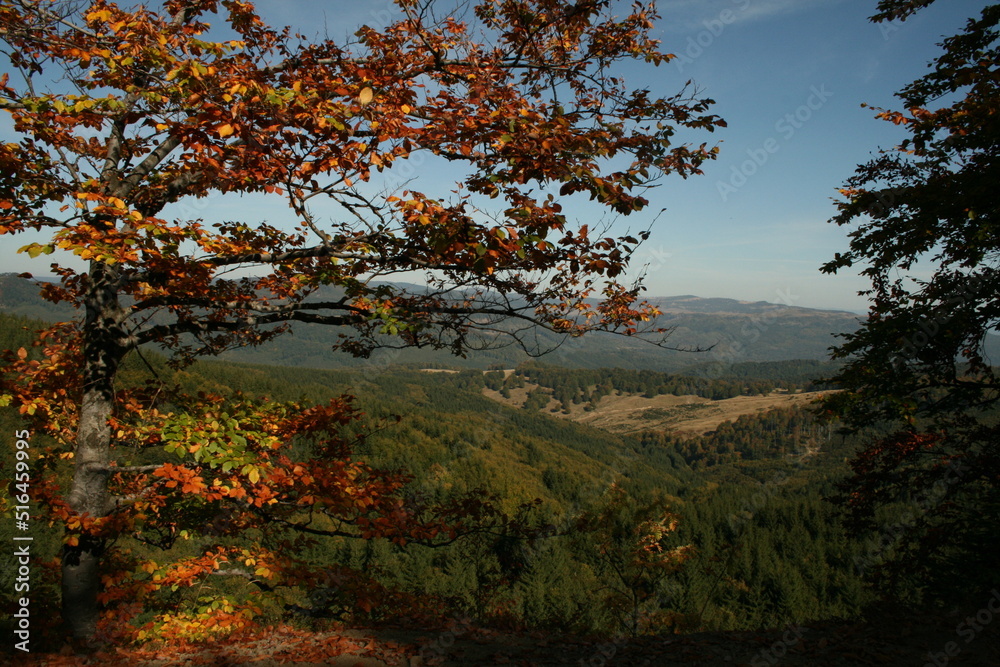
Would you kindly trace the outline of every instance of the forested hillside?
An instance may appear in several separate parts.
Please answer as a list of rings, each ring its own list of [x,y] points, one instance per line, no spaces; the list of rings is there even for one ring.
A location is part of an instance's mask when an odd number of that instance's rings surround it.
[[[819,310],[764,302],[750,303],[727,299],[684,296],[649,298],[663,313],[655,324],[673,329],[668,347],[683,350],[712,348],[700,353],[662,349],[637,340],[599,333],[579,339],[559,337],[542,329],[531,333],[538,351],[548,350],[545,363],[571,368],[618,368],[672,372],[693,367],[708,377],[717,378],[742,363],[796,359],[824,360],[836,334],[855,331],[859,321],[854,313]],[[531,359],[515,346],[484,350],[472,350],[463,358],[431,349],[376,350],[365,364],[345,354],[331,355],[330,348],[344,329],[304,323],[294,324],[292,336],[257,347],[226,352],[223,358],[244,363],[261,363],[319,368],[346,368],[374,364],[380,366],[407,364],[461,368],[513,367]],[[0,274],[0,305],[7,312],[53,321],[68,319],[74,314],[68,308],[42,301],[32,283],[12,274]],[[314,299],[339,298],[335,290],[320,291]]]
[[[511,391],[531,385],[535,390],[542,388],[549,391],[544,394],[554,399],[565,412],[570,406],[584,404],[590,409],[594,409],[604,397],[614,394],[640,395],[649,398],[661,395],[696,396],[713,400],[767,394],[779,389],[783,391],[812,391],[829,387],[819,379],[823,372],[831,372],[835,365],[795,361],[768,364],[757,377],[730,374],[727,378],[709,379],[698,373],[698,369],[674,374],[653,371],[611,368],[589,370],[565,368],[536,362],[521,364],[512,374],[501,371],[487,372],[485,376],[486,386],[508,399]],[[803,373],[803,364],[810,375],[807,380]]]
[[[12,548],[0,572],[0,627],[13,665],[316,665],[455,667],[470,665],[903,665],[1000,665],[1000,531],[1000,299],[997,122],[1000,93],[1000,5],[878,0],[867,32],[853,3],[775,2],[720,9],[711,3],[391,0],[383,7],[344,3],[328,30],[319,3],[195,0],[136,3],[19,0],[0,3],[0,234],[19,274],[0,274],[0,540]],[[856,149],[872,156],[832,191],[829,171]],[[922,61],[928,67],[889,101],[878,93]],[[663,295],[663,290],[731,293],[778,302]],[[884,124],[873,134],[846,111],[860,104]],[[825,232],[815,205],[836,192]],[[857,312],[810,309],[802,303],[841,304]],[[847,280],[816,283],[815,269]],[[712,173],[717,182],[674,189]],[[757,132],[771,118],[776,137]]]
[[[321,539],[299,555],[310,560],[367,573],[387,595],[432,596],[450,616],[469,616],[478,622],[527,629],[554,628],[607,635],[636,632],[764,628],[812,619],[856,615],[869,597],[854,566],[863,545],[846,537],[832,506],[824,501],[850,447],[801,409],[771,412],[725,424],[710,435],[684,439],[663,431],[622,436],[551,417],[530,407],[505,407],[483,396],[482,389],[502,383],[503,372],[434,373],[400,367],[329,371],[205,361],[176,372],[153,353],[131,358],[124,376],[130,384],[152,379],[180,385],[186,392],[257,395],[316,404],[345,393],[355,394],[370,435],[358,443],[353,455],[377,468],[400,470],[412,477],[408,495],[444,501],[470,492],[496,498],[500,507],[530,528],[521,534],[503,531],[472,534],[447,546],[400,545],[384,540]],[[747,381],[694,379],[630,371],[563,371],[533,364],[507,375],[510,383],[527,377],[557,391],[562,400],[600,401],[600,386],[618,392],[690,391],[718,397],[770,389],[780,382],[772,365],[763,374],[775,379]],[[264,617],[304,620],[329,617],[364,624],[392,621],[384,606],[369,606],[360,594],[329,588],[297,592],[294,588],[260,606]],[[607,554],[628,553],[628,542],[612,525],[638,530],[665,508],[677,515],[678,529],[670,539],[675,548],[690,547],[677,570],[622,575]],[[28,344],[31,320],[3,315],[0,335],[10,350]],[[230,594],[256,599],[254,586],[229,586]],[[50,534],[44,544],[52,558],[59,536]],[[16,416],[4,410],[4,428],[15,429]],[[182,540],[171,548],[172,557],[181,557],[187,547]],[[156,551],[137,543],[130,547],[153,558]],[[155,620],[152,616],[135,619],[139,627]]]

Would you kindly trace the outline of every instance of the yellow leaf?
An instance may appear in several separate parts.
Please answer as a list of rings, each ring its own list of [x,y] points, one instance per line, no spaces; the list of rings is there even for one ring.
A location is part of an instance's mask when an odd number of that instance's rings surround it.
[[[252,483],[256,484],[259,481],[260,477],[258,470],[254,468],[249,472],[248,477]]]
[[[362,105],[366,105],[370,103],[374,98],[374,94],[373,90],[369,87],[365,87],[360,91],[358,99]]]
[[[405,104],[400,107],[401,112],[405,114],[406,114],[410,113],[411,109],[412,108],[408,105]]]
[[[217,131],[220,137],[225,137],[229,136],[233,134],[234,130],[233,126],[227,123],[222,125],[217,128]]]
[[[91,21],[108,21],[111,17],[111,12],[107,10],[102,10],[100,11],[94,11],[89,13],[86,18]]]

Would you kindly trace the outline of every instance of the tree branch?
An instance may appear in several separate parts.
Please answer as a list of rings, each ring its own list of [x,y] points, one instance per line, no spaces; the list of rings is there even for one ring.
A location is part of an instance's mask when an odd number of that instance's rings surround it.
[[[119,196],[122,197],[127,196],[139,183],[142,179],[146,176],[158,165],[176,148],[183,142],[179,136],[170,136],[162,143],[143,160],[133,171],[127,178],[123,180]]]
[[[243,569],[233,568],[234,569],[216,570],[210,573],[211,576],[234,576],[244,578],[256,585],[264,591],[270,591],[274,590],[274,587],[266,583],[248,571]]]
[[[243,318],[237,321],[186,321],[154,326],[132,337],[131,348],[137,347],[143,344],[186,333],[195,335],[222,332],[234,333],[255,327],[270,324],[278,324],[289,321],[295,321],[336,326],[350,325],[362,320],[358,317],[334,316],[325,316],[299,312],[279,313],[256,317],[252,316]]]
[[[161,468],[165,464],[161,463],[162,464],[156,464],[141,466],[98,466],[100,467],[91,466],[92,471],[105,472],[111,473],[120,472],[139,473],[152,472]]]

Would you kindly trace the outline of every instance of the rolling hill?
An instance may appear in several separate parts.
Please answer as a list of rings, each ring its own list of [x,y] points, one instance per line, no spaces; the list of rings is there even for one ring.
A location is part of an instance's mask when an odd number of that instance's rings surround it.
[[[656,324],[674,329],[667,343],[672,349],[658,348],[644,341],[608,334],[596,334],[577,339],[561,338],[547,332],[538,332],[539,347],[549,352],[543,357],[549,363],[572,368],[614,367],[675,372],[695,365],[714,378],[726,373],[733,364],[797,359],[824,360],[837,334],[851,332],[859,328],[859,315],[844,311],[829,311],[770,303],[687,295],[649,298],[663,313]],[[398,364],[460,368],[512,367],[532,357],[514,346],[470,352],[467,358],[457,358],[444,351],[422,350],[380,350],[364,361],[342,354],[331,354],[330,349],[341,330],[320,325],[296,324],[290,338],[284,337],[258,348],[234,350],[221,355],[222,360],[327,369],[360,367],[379,368]],[[69,319],[75,314],[69,307],[43,302],[31,282],[10,274],[0,275],[0,311],[52,321]]]

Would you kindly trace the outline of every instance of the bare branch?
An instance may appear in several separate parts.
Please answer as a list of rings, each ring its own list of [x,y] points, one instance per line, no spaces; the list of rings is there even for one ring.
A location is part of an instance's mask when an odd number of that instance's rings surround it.
[[[123,472],[134,473],[141,473],[152,472],[161,468],[165,465],[161,463],[142,466],[98,466],[100,467],[91,466],[90,469],[97,471],[101,471],[111,473]]]
[[[165,140],[140,163],[127,178],[122,181],[122,188],[119,195],[121,197],[126,196],[131,193],[138,184],[144,178],[154,169],[176,148],[183,142],[179,136],[170,136]]]

